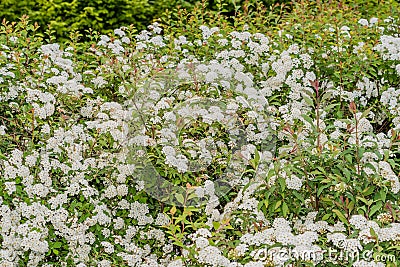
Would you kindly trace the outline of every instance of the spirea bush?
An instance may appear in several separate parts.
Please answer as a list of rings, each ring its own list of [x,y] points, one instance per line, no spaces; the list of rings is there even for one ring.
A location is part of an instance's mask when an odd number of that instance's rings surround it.
[[[181,27],[163,29],[159,24],[152,24],[144,31],[136,34],[133,27],[121,27],[108,36],[92,31],[87,37],[91,42],[78,42],[77,37],[60,45],[50,36],[43,38],[36,34],[36,27],[23,18],[19,23],[2,23],[0,39],[0,260],[2,266],[269,266],[397,266],[400,243],[399,171],[400,115],[400,20],[387,9],[380,17],[353,17],[360,14],[345,4],[339,7],[331,4],[310,5],[299,3],[279,27],[263,32],[257,31],[257,24],[238,24],[234,28],[211,20],[209,25],[199,24],[198,13],[191,17],[191,31],[184,32]]]

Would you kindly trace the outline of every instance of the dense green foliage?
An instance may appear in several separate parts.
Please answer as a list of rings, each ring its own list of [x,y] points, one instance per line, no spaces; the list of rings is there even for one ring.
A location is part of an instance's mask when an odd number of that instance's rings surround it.
[[[0,3],[0,19],[5,19],[8,21],[16,21],[24,15],[28,15],[33,23],[37,22],[40,27],[39,31],[44,32],[49,26],[55,31],[54,35],[61,39],[68,38],[70,33],[74,31],[79,31],[82,33],[90,28],[98,31],[102,33],[107,33],[121,26],[127,26],[133,24],[138,30],[142,30],[158,18],[163,17],[164,12],[175,12],[177,8],[183,8],[189,10],[193,10],[196,6],[208,11],[215,12],[220,11],[229,17],[234,15],[240,10],[251,8],[256,5],[262,4],[265,6],[284,2],[288,3],[291,1],[285,0],[273,1],[269,0],[257,1],[253,0],[249,1],[229,1],[225,0],[221,1],[203,1],[203,2],[192,0],[187,1],[183,0],[89,0],[85,1],[73,0],[35,0],[31,1],[27,0],[2,0]]]
[[[45,30],[48,25],[55,30],[57,36],[67,37],[71,31],[79,30],[81,31],[91,28],[97,30],[108,30],[113,29],[118,25],[126,25],[133,24],[138,28],[142,28],[149,24],[154,17],[160,15],[161,11],[174,5],[177,1],[158,1],[138,0],[95,0],[85,1],[71,0],[67,1],[61,0],[52,0],[48,1],[40,0],[29,1],[11,0],[7,0],[0,3],[0,17],[5,18],[10,21],[16,21],[23,15],[27,15],[31,18],[32,22],[36,22]]]

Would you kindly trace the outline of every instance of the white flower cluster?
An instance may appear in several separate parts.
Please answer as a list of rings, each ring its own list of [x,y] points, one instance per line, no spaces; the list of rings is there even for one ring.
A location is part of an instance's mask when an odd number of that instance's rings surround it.
[[[37,74],[14,82],[16,68],[12,63],[0,67],[0,84],[9,83],[0,94],[0,102],[9,112],[0,117],[0,173],[3,191],[0,201],[0,266],[15,266],[18,262],[28,260],[27,266],[44,266],[48,256],[60,259],[61,264],[112,266],[114,258],[120,258],[129,266],[264,266],[271,263],[278,266],[288,263],[288,259],[279,257],[264,259],[260,256],[265,247],[273,251],[294,249],[298,261],[307,252],[317,253],[328,247],[361,252],[371,243],[377,241],[395,246],[400,240],[400,225],[394,216],[399,204],[394,201],[400,191],[399,173],[394,142],[400,129],[399,88],[386,86],[386,81],[360,76],[356,83],[357,90],[342,88],[331,81],[318,81],[313,52],[295,44],[288,45],[287,49],[279,49],[272,39],[263,34],[237,31],[224,35],[216,28],[200,27],[202,39],[192,40],[193,36],[168,37],[160,35],[161,29],[157,23],[130,40],[125,28],[115,29],[115,38],[103,35],[95,46],[88,50],[98,57],[107,56],[102,66],[79,73],[68,49],[64,52],[57,43],[40,46]],[[274,185],[284,187],[289,196],[300,195],[318,170],[308,174],[288,170],[290,163],[300,169],[305,163],[296,158],[301,149],[310,149],[314,156],[322,154],[334,162],[339,159],[340,143],[359,148],[358,166],[354,166],[366,180],[374,180],[376,187],[384,188],[391,197],[386,206],[397,206],[390,212],[377,211],[375,220],[359,215],[351,216],[348,228],[341,222],[316,221],[317,212],[311,212],[302,218],[267,217],[260,207],[273,205],[259,199]],[[140,162],[129,163],[127,157],[142,159],[146,149],[158,152],[156,161],[165,167],[163,171],[175,168],[182,177],[199,170],[206,172],[214,158],[226,169],[222,176],[234,190],[220,199],[220,184],[207,174],[201,176],[203,184],[194,188],[197,197],[207,200],[204,206],[182,212],[170,209],[170,216],[164,213],[165,207],[147,196],[145,182],[133,174],[141,168]],[[374,47],[387,61],[392,61],[396,74],[400,73],[400,42],[397,36],[382,35],[379,44]],[[345,103],[353,101],[362,103],[356,111],[340,119],[332,118],[328,107],[338,97]],[[23,141],[16,139],[9,119],[2,116],[28,113],[30,125],[23,125],[24,135]],[[277,153],[267,148],[270,127],[279,131]],[[331,187],[339,193],[353,188],[356,178],[337,182]],[[208,48],[212,58],[207,61],[189,50],[195,46]],[[189,126],[192,121],[206,124],[208,131],[192,134]],[[200,96],[216,98],[212,105],[190,104]],[[345,39],[341,40],[326,56],[345,51]],[[104,89],[119,91],[115,99],[98,96]],[[9,48],[2,46],[1,56],[12,62],[15,58]],[[365,29],[380,22],[375,18],[358,21]],[[391,120],[384,132],[376,132],[376,122]],[[363,113],[375,99],[382,111]],[[163,69],[174,70],[167,78],[154,75]],[[345,25],[340,31],[344,39],[349,37],[351,29]],[[224,130],[229,140],[211,140]],[[361,57],[363,43],[359,43],[353,50]],[[133,83],[138,87],[134,97],[128,97]],[[316,111],[316,93],[324,94]],[[310,259],[314,264],[325,263],[322,257]],[[326,32],[334,34],[337,29],[327,24]],[[353,266],[366,266],[366,262],[359,260]],[[213,49],[207,45],[214,42],[222,45]],[[195,232],[188,236],[178,232],[183,230]],[[129,146],[142,147],[132,154]],[[107,79],[116,76],[114,85]],[[311,195],[303,204],[314,201]],[[285,35],[288,41],[294,39],[292,35]],[[280,201],[282,211],[287,202]],[[188,249],[177,249],[180,243]],[[311,150],[320,142],[321,148]],[[194,223],[190,214],[197,216]],[[231,157],[225,155],[233,149]],[[382,266],[371,262],[370,266]],[[249,178],[253,171],[255,179]]]

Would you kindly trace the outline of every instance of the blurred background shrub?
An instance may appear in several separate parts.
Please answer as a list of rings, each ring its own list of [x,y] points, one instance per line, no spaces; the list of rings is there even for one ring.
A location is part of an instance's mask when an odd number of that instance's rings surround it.
[[[70,32],[77,31],[83,31],[90,28],[102,32],[106,32],[124,25],[134,24],[139,29],[145,27],[153,18],[158,16],[161,12],[172,4],[176,4],[177,1],[161,0],[154,1],[150,0],[87,0],[83,1],[79,0],[2,0],[0,3],[0,17],[10,21],[18,21],[18,18],[25,14],[29,16],[31,22],[37,22],[41,27],[41,31],[45,30],[50,26],[55,32],[56,36],[64,38],[68,37]]]
[[[206,11],[223,13],[227,18],[235,15],[241,10],[251,8],[261,3],[266,6],[282,3],[290,4],[291,0],[265,0],[261,1],[253,0],[205,0],[203,1],[189,0],[90,0],[3,0],[0,3],[0,18],[9,21],[18,21],[22,15],[28,15],[31,22],[37,22],[40,27],[39,32],[44,32],[49,26],[55,31],[54,35],[59,39],[68,39],[70,33],[76,31],[83,33],[90,28],[103,33],[107,33],[116,28],[133,24],[137,30],[141,30],[145,29],[147,25],[162,17],[165,12],[170,12],[174,13],[177,9],[185,9],[190,12],[197,6]]]
[[[78,31],[85,37],[85,31],[91,29],[106,34],[119,27],[132,25],[138,30],[142,30],[155,21],[160,21],[169,28],[181,27],[183,32],[196,27],[198,23],[219,24],[229,24],[235,27],[246,24],[255,25],[259,31],[260,27],[266,29],[272,26],[278,26],[284,17],[290,17],[295,5],[305,2],[309,2],[308,7],[318,12],[318,7],[327,1],[262,0],[129,0],[4,0],[0,0],[0,20],[17,21],[24,15],[28,15],[31,23],[37,23],[40,27],[37,31],[43,33],[50,27],[58,41],[64,41],[69,38],[71,33]],[[378,16],[382,13],[387,14],[390,9],[396,9],[399,1],[387,1],[384,6],[380,0],[348,0],[346,1],[329,1],[331,5],[335,5],[339,13],[344,5],[352,8],[351,14],[357,13],[367,17]],[[326,21],[330,21],[334,17],[324,14]],[[191,20],[195,16],[202,19]]]

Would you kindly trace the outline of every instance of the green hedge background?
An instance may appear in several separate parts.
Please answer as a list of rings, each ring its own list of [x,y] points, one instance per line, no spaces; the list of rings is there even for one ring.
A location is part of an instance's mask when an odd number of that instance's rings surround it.
[[[220,11],[226,15],[233,16],[239,10],[246,6],[254,6],[261,3],[267,7],[279,3],[291,4],[289,0],[278,0],[280,1],[266,0],[261,1],[253,0],[217,0],[199,1],[191,0],[187,1],[183,0],[2,0],[0,3],[0,18],[9,21],[18,21],[22,15],[28,15],[32,23],[37,22],[40,27],[39,32],[45,32],[49,25],[57,38],[68,39],[70,33],[76,31],[83,33],[90,28],[99,32],[106,33],[121,26],[127,26],[132,24],[139,30],[145,29],[147,25],[162,17],[167,10],[171,12],[179,8],[184,8],[189,11],[198,6],[206,9],[209,11]]]

